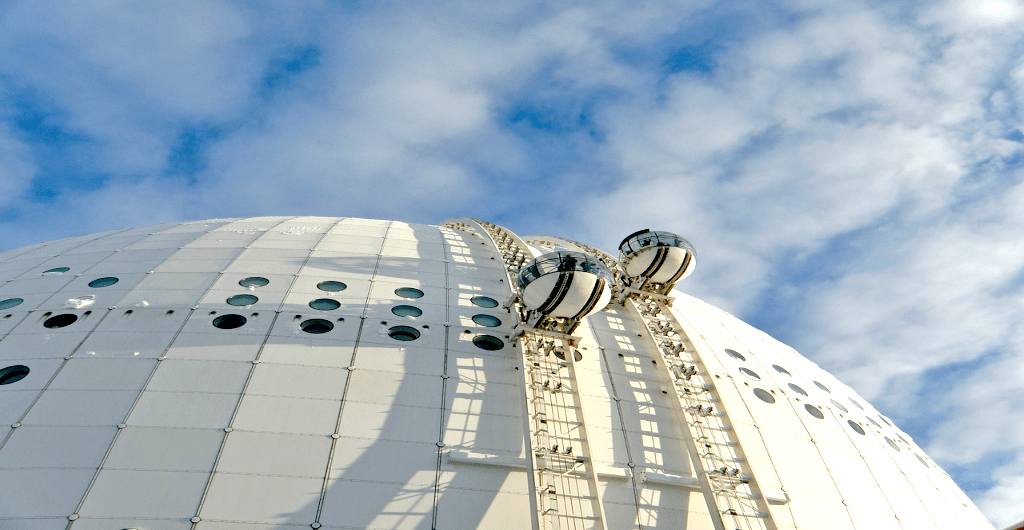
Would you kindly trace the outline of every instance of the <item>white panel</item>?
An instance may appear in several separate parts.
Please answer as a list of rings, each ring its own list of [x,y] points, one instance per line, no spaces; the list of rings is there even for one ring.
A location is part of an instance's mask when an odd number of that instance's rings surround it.
[[[28,408],[39,394],[39,390],[20,390],[12,389],[8,390],[5,388],[0,390],[0,400],[4,404],[0,409],[0,425],[5,425],[8,427],[0,427],[0,436],[6,435],[8,429],[10,425],[20,420]]]
[[[314,339],[313,335],[303,334],[299,336],[286,337],[282,336],[272,337],[267,343],[260,358],[262,362],[294,364],[308,366],[324,366],[345,367],[349,366],[352,354],[354,342],[339,341],[327,343]]]
[[[242,430],[304,434],[313,434],[328,435],[334,432],[340,403],[334,400],[322,400],[246,395],[242,402],[233,425],[235,429]]]
[[[206,361],[169,359],[162,362],[147,387],[147,391],[161,391],[223,393],[230,394],[241,393],[253,367],[252,363],[233,361]]]
[[[383,528],[399,530],[416,529],[429,529],[434,507],[434,484],[418,486],[372,482],[334,481],[329,483],[320,520],[325,526],[347,526],[351,528]],[[472,526],[472,520],[466,523]]]
[[[416,443],[343,437],[339,439],[335,448],[330,478],[347,481],[381,482],[427,486],[434,487],[438,457],[438,447],[432,443]],[[379,464],[384,461],[389,462],[385,467]]]
[[[227,427],[238,400],[237,394],[212,394],[167,392],[147,390],[140,399],[127,422],[131,426],[188,427],[203,428],[222,428]]]
[[[444,373],[444,351],[419,347],[398,347],[375,344],[361,344],[356,359],[355,366],[360,369],[365,368],[379,371],[440,376]],[[454,363],[454,356],[449,355],[449,364]],[[450,370],[454,377],[454,366]]]
[[[443,381],[440,377],[408,374],[404,375],[393,372],[385,372],[366,369],[358,369],[352,372],[347,396],[348,400],[389,405],[430,406],[441,407],[441,392]]]
[[[200,515],[205,520],[250,521],[259,521],[265,523],[294,523],[307,527],[314,520],[321,491],[323,479],[217,473],[213,478],[209,493]]]
[[[26,425],[16,429],[0,452],[0,468],[97,468],[116,434],[116,428],[112,426],[98,427],[39,427]]]
[[[79,513],[85,517],[95,517],[182,518],[194,513],[207,483],[208,473],[156,471],[116,470],[105,469],[100,472]]]
[[[211,472],[225,434],[222,429],[206,429],[192,428],[180,429],[153,427],[143,427],[132,425],[120,430],[116,441],[104,465],[105,469],[124,469]]]
[[[49,389],[78,390],[141,390],[143,386],[155,367],[157,361],[153,359],[139,359],[97,358],[86,355],[77,355],[67,362],[50,385]]]
[[[226,333],[222,334],[200,333],[180,333],[167,353],[168,359],[182,359],[240,361],[250,361],[256,358],[259,353],[263,337],[256,334],[241,335]]]
[[[323,435],[314,436],[302,435],[236,431],[229,433],[216,472],[249,474],[303,476],[322,478],[326,468],[332,442],[331,436]]]
[[[79,391],[49,390],[44,392],[25,418],[22,423],[26,424],[53,425],[117,425],[123,421],[138,393],[137,391]]]
[[[342,399],[346,380],[349,373],[348,369],[275,364],[262,362],[255,367],[246,391],[247,395],[260,395],[320,399]]]
[[[56,469],[22,469],[16,470],[0,469],[0,512],[6,517],[44,517],[59,514],[64,516],[63,525],[67,525],[67,516],[74,512],[96,470]]]
[[[340,432],[347,436],[400,441],[424,442],[435,443],[438,439],[440,416],[440,409],[424,407],[394,406],[356,402],[347,402],[345,408]]]

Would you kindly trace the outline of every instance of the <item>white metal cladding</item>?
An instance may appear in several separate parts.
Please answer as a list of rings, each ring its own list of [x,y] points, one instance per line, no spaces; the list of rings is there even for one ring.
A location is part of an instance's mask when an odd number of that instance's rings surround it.
[[[0,311],[0,367],[27,366],[29,375],[0,389],[0,463],[0,529],[35,530],[341,528],[529,528],[533,523],[519,355],[507,339],[502,350],[482,350],[473,340],[485,334],[506,340],[517,322],[501,304],[512,295],[501,256],[486,238],[470,230],[361,219],[282,217],[215,220],[144,227],[58,241],[0,253],[0,300],[23,300]],[[730,463],[757,478],[776,528],[992,528],[961,491],[911,440],[855,393],[793,350],[715,308],[676,292],[673,312],[721,397],[718,409],[733,430],[747,460]],[[615,305],[586,319],[577,330],[581,358],[575,365],[578,416],[585,422],[607,528],[712,528],[712,519],[690,463],[682,414],[656,347],[636,313]],[[218,328],[212,322],[231,315],[245,318],[243,326]],[[111,276],[118,282],[98,288],[88,283]],[[496,301],[495,308],[473,304],[479,295]],[[774,404],[755,397],[755,388],[773,397]]]

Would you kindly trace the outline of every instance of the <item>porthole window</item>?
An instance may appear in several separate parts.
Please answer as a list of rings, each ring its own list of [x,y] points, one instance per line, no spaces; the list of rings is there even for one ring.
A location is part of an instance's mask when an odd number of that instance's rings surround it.
[[[0,385],[5,385],[17,382],[25,378],[30,371],[28,367],[23,365],[14,365],[0,369]]]
[[[864,410],[863,406],[857,401],[856,400],[852,398],[848,398],[849,401],[860,410]]]
[[[0,301],[0,310],[9,309],[17,306],[24,302],[24,300],[20,298],[12,298]]]
[[[830,402],[836,407],[842,411],[842,412],[847,413],[849,412],[847,408],[840,403],[834,399],[831,399]]]
[[[71,269],[68,267],[56,267],[58,268],[53,268],[45,271],[41,274],[54,274],[67,272]]]
[[[852,429],[856,432],[861,435],[865,435],[866,433],[862,426],[859,424],[851,420],[848,420],[848,423]]]
[[[418,339],[421,335],[420,331],[410,326],[395,326],[389,329],[388,334],[391,338],[401,341],[412,341]]]
[[[258,302],[258,297],[253,295],[243,294],[241,295],[235,295],[230,297],[226,299],[226,302],[231,305],[238,306],[248,306],[254,304]]]
[[[738,352],[734,350],[730,349],[725,349],[725,353],[732,357],[741,361],[745,361],[746,360],[744,356]]]
[[[250,288],[256,288],[265,286],[269,284],[269,279],[262,277],[248,277],[243,279],[238,282],[240,286]]]
[[[778,372],[782,374],[787,376],[791,376],[791,373],[784,368],[776,364],[773,364],[772,367]]]
[[[504,342],[500,339],[496,337],[488,335],[479,335],[473,339],[473,343],[479,348],[490,351],[499,350],[504,347]]]
[[[422,310],[416,307],[407,305],[399,305],[392,308],[392,313],[398,316],[418,317],[422,315]]]
[[[927,463],[920,455],[916,454],[914,454],[915,458],[920,462],[920,464],[927,468],[930,467]]]
[[[403,287],[395,290],[395,294],[401,297],[411,299],[415,299],[422,298],[424,295],[423,291],[415,288],[407,287]]]
[[[877,428],[879,428],[880,430],[881,427],[873,418],[869,417],[867,417],[867,420]]]
[[[879,419],[883,421],[887,426],[892,427],[892,424],[882,416],[880,415],[879,414]]]
[[[315,334],[321,334],[329,332],[334,329],[334,324],[328,320],[322,319],[310,319],[303,321],[300,325],[300,329],[306,333]]]
[[[818,419],[824,419],[824,415],[821,410],[817,407],[810,404],[805,404],[805,410],[812,416]]]
[[[330,292],[338,292],[346,289],[348,287],[345,283],[338,281],[324,281],[317,284],[317,288],[323,291]]]
[[[763,401],[769,404],[775,404],[775,398],[769,392],[759,388],[754,388],[753,391],[754,395]]]
[[[74,314],[61,314],[48,318],[43,325],[47,328],[61,328],[72,324],[78,320],[78,316]]]
[[[501,323],[500,319],[489,315],[479,314],[472,317],[473,322],[481,326],[490,327],[498,327]]]
[[[897,444],[891,439],[887,437],[884,437],[885,440],[890,447],[898,452],[902,451],[901,450]]]
[[[337,309],[342,305],[338,301],[331,299],[322,298],[311,301],[308,305],[312,308],[318,310],[330,311]]]
[[[742,374],[752,379],[756,380],[760,380],[760,376],[756,373],[751,370],[744,367],[739,368],[739,370]]]
[[[493,308],[498,306],[498,302],[492,298],[484,296],[474,296],[471,300],[472,303],[480,307],[489,308]]]
[[[831,393],[829,389],[821,383],[817,381],[813,381],[814,385],[818,387],[820,389],[827,393]]]
[[[115,277],[103,277],[89,282],[88,286],[92,288],[100,288],[109,286],[118,283],[119,279]]]
[[[244,316],[236,314],[227,314],[218,317],[213,320],[213,326],[214,326],[220,329],[234,329],[242,326],[246,324],[247,320]]]
[[[798,386],[794,384],[791,383],[787,385],[794,391],[801,395],[806,397],[808,395],[805,390]]]

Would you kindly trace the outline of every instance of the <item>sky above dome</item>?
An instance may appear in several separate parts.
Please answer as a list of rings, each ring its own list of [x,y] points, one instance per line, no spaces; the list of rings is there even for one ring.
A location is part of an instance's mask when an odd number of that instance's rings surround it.
[[[1024,518],[1024,301],[1024,131],[1024,3],[1006,0],[956,0],[929,2],[800,1],[556,2],[505,0],[500,6],[461,1],[377,2],[142,2],[98,0],[69,3],[10,1],[0,4],[0,250],[93,232],[169,221],[267,215],[353,216],[430,223],[461,215],[494,221],[522,235],[551,233],[614,251],[621,237],[643,228],[673,231],[695,243],[698,270],[679,286],[778,337],[850,385],[894,420],[955,478],[998,528]]]

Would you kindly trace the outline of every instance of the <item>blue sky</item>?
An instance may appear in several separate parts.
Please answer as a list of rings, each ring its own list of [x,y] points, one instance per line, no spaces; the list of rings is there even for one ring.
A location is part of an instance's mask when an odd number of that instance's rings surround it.
[[[934,2],[804,1],[555,2],[509,0],[496,7],[473,2],[184,2],[169,4],[99,0],[72,3],[8,1],[0,5],[0,250],[90,232],[169,221],[260,215],[360,216],[430,223],[468,214],[502,224],[521,234],[552,233],[612,250],[623,235],[644,227],[676,231],[697,245],[699,269],[682,287],[768,331],[846,381],[899,424],[952,474],[998,527],[1024,518],[1024,409],[1016,405],[1024,390],[1024,199],[1021,109],[1024,97],[1024,5],[1012,0],[946,0]]]

